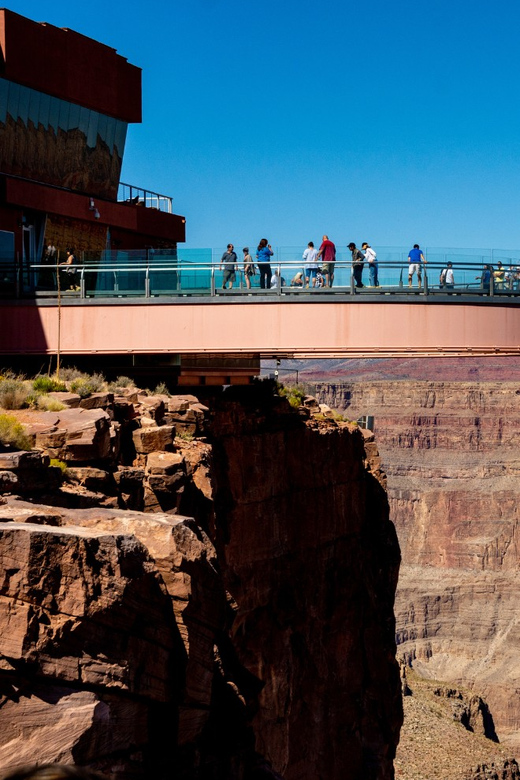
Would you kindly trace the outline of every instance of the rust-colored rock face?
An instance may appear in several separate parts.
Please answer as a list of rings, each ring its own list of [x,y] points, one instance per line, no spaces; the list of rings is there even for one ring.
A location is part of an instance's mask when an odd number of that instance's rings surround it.
[[[489,705],[500,742],[520,746],[520,629],[520,604],[518,598],[518,572],[520,561],[519,509],[518,505],[520,465],[520,391],[517,382],[380,382],[320,387],[319,398],[354,419],[360,414],[374,414],[376,438],[387,474],[391,516],[396,524],[403,557],[396,601],[398,651],[423,675],[473,688]]]
[[[173,777],[196,780],[316,780],[392,780],[394,755],[402,718],[400,676],[396,662],[393,602],[399,566],[399,550],[385,491],[385,478],[372,434],[343,422],[323,418],[319,406],[310,402],[297,411],[265,388],[227,392],[208,409],[193,398],[106,398],[100,408],[73,408],[43,416],[25,411],[19,415],[34,439],[61,433],[61,444],[50,440],[45,454],[2,455],[3,494],[24,483],[23,499],[7,494],[0,505],[0,766],[3,771],[33,760],[87,764],[115,780],[169,780]],[[68,483],[59,490],[49,482],[44,504],[31,496],[31,468],[39,497],[49,451],[56,447],[69,458]],[[178,425],[203,432],[205,439],[174,438]]]
[[[287,780],[294,778],[380,778],[393,776],[391,747],[399,730],[401,711],[398,672],[394,662],[392,602],[399,557],[392,525],[388,521],[386,495],[377,478],[379,461],[368,462],[362,432],[345,424],[312,428],[285,411],[284,403],[263,417],[254,406],[236,402],[217,415],[213,424],[216,503],[216,543],[226,587],[238,604],[232,639],[239,658],[262,687],[253,723],[258,749]]]

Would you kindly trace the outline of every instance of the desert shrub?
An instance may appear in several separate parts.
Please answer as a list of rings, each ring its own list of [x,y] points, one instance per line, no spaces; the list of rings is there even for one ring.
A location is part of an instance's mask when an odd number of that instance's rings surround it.
[[[9,410],[20,409],[28,406],[27,398],[30,392],[30,388],[24,380],[16,378],[4,378],[0,383],[0,407]]]
[[[60,411],[68,407],[56,398],[49,397],[48,395],[42,395],[37,398],[36,402],[36,406],[39,410],[55,412]]]
[[[67,471],[67,464],[63,461],[55,458],[51,458],[49,463],[50,467],[59,468],[61,471],[64,477]]]
[[[54,392],[63,392],[67,390],[66,385],[62,382],[54,378],[45,376],[40,376],[33,380],[33,389],[43,393]]]
[[[59,376],[60,380],[67,383],[84,376],[83,372],[75,367],[65,367],[60,369]]]
[[[153,395],[164,395],[169,396],[171,395],[166,384],[162,382],[158,384],[153,392]]]
[[[291,407],[297,409],[302,404],[306,394],[301,386],[297,385],[292,386],[290,385],[286,386],[279,384],[277,388],[280,396],[287,398]]]
[[[70,388],[71,392],[78,394],[81,398],[85,398],[92,394],[95,390],[93,385],[87,377],[80,377],[73,380],[70,384]]]
[[[9,415],[0,415],[0,445],[7,446],[20,450],[31,450],[31,440],[27,435],[23,426],[16,418]]]
[[[109,384],[107,389],[112,392],[119,390],[124,388],[135,387],[134,380],[125,376],[121,376],[116,378],[117,379],[110,383]]]
[[[81,398],[85,398],[93,393],[102,391],[106,386],[105,378],[100,374],[93,374],[91,376],[84,374],[70,382],[70,390],[75,393],[79,394]]]
[[[26,397],[25,406],[34,409],[39,409],[38,404],[39,400],[43,395],[39,391],[31,390]]]
[[[190,442],[194,440],[194,434],[189,431],[179,430],[180,431],[176,431],[175,438],[177,438],[187,442]]]

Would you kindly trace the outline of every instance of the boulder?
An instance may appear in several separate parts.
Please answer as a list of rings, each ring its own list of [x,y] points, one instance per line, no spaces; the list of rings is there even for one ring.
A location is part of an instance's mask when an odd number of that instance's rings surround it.
[[[32,761],[98,765],[113,778],[143,777],[141,750],[152,750],[162,762],[170,760],[168,741],[159,735],[173,731],[174,717],[180,706],[180,692],[177,681],[186,665],[186,642],[180,638],[170,595],[146,548],[132,534],[112,528],[77,527],[78,511],[68,514],[69,527],[53,528],[30,523],[0,522],[0,564],[3,576],[0,610],[0,691],[3,699],[0,714],[0,764],[4,772]],[[13,507],[1,507],[7,517]]]
[[[133,441],[137,454],[146,454],[158,451],[170,450],[173,445],[173,440],[175,433],[175,426],[170,425],[136,429],[133,433]]]
[[[114,398],[113,393],[105,392],[99,392],[97,393],[93,393],[88,397],[81,399],[79,406],[84,409],[88,410],[99,409],[106,409],[113,402]]]
[[[185,463],[184,458],[181,453],[161,452],[153,452],[148,455],[147,460],[146,470],[148,474],[159,475],[170,475],[179,471],[185,471]]]
[[[162,397],[158,396],[139,396],[138,401],[141,406],[143,416],[147,416],[158,422],[159,422],[163,419],[165,410],[165,403]]]
[[[69,467],[67,470],[67,478],[71,481],[76,482],[90,490],[107,493],[113,491],[114,484],[111,473],[103,470],[91,467]]]
[[[315,412],[319,412],[320,408],[320,407],[317,401],[313,396],[308,395],[304,397],[303,404],[303,405],[308,408]]]
[[[145,548],[131,535],[77,527],[60,528],[16,523],[0,523],[0,570],[4,573],[0,606],[0,669],[4,672],[23,671],[76,685],[114,689],[155,701],[166,702],[174,695],[171,664],[175,662],[178,631],[168,617],[171,610],[162,582]],[[177,662],[183,664],[182,655],[177,655]]]
[[[49,391],[48,396],[55,399],[66,406],[70,408],[76,408],[80,406],[81,397],[77,394],[69,392],[61,392],[55,391],[50,393]]]
[[[12,687],[2,686],[2,728],[0,734],[0,762],[3,772],[19,766],[32,765],[36,757],[40,763],[88,764],[96,760],[114,755],[124,756],[125,750],[129,753],[149,739],[146,708],[136,702],[119,700],[110,695],[56,685],[33,684],[30,690],[18,696]]]
[[[130,421],[139,415],[135,408],[134,403],[127,398],[119,395],[114,397],[114,400],[112,406],[113,419],[119,422],[123,422]]]

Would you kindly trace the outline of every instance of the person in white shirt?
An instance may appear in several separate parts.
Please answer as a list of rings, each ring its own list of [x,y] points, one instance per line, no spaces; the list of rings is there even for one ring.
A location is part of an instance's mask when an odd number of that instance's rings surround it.
[[[454,279],[454,275],[451,262],[448,262],[446,267],[441,271],[440,278],[440,286],[449,289],[453,289],[455,284]]]
[[[378,274],[378,266],[376,253],[367,242],[363,242],[362,249],[366,260],[368,264],[369,274],[369,287],[379,287]]]
[[[275,270],[270,280],[271,288],[276,288],[285,286],[286,282],[285,283],[285,278],[281,276],[279,270]]]
[[[303,254],[303,259],[305,263],[305,281],[307,289],[312,278],[312,287],[316,286],[317,273],[318,271],[317,252],[312,241],[310,241],[307,248]]]

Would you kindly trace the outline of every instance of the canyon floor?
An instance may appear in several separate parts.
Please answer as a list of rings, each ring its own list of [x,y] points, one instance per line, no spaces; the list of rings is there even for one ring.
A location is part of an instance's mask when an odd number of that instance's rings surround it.
[[[488,766],[488,773],[493,771],[492,765],[502,768],[512,754],[510,749],[468,730],[454,718],[454,700],[436,696],[434,692],[442,682],[426,680],[409,670],[407,676],[412,695],[404,697],[404,721],[395,762],[395,780],[467,780],[479,775],[477,767]]]

